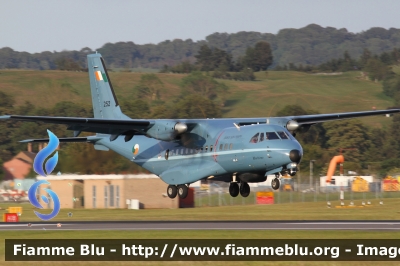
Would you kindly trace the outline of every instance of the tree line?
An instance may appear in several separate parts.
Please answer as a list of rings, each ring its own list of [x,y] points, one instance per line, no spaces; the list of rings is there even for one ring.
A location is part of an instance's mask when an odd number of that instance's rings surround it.
[[[216,48],[211,48],[207,45],[203,45],[196,56],[195,54],[196,62],[192,64],[188,61],[185,61],[177,65],[173,66],[164,65],[163,69],[159,72],[164,73],[190,73],[194,71],[213,71],[212,77],[223,79],[230,79],[242,81],[251,80],[255,80],[254,71],[266,71],[273,62],[273,58],[269,42],[261,41],[256,43],[254,47],[248,47],[244,56],[238,57],[235,62],[231,54],[223,50]]]
[[[253,47],[260,41],[269,42],[274,62],[271,67],[288,65],[291,63],[295,65],[319,65],[333,58],[339,58],[346,51],[354,58],[361,56],[365,48],[373,54],[379,54],[383,52],[389,52],[396,47],[400,47],[400,29],[391,28],[387,29],[377,27],[358,33],[348,32],[345,28],[339,29],[331,27],[324,28],[314,23],[299,29],[282,29],[277,34],[254,32],[240,32],[231,34],[225,33],[214,33],[208,36],[203,40],[195,42],[190,39],[185,40],[177,39],[164,41],[157,44],[148,44],[140,45],[130,42],[105,43],[102,47],[94,49],[85,47],[78,51],[48,51],[32,54],[25,52],[18,52],[8,47],[0,48],[0,69],[9,68],[47,70],[51,69],[80,70],[86,68],[86,54],[97,51],[101,53],[111,68],[124,68],[129,69],[139,67],[161,69],[165,65],[174,66],[184,61],[195,63],[195,55],[199,53],[202,46],[206,45],[215,49],[220,49],[231,55],[236,62],[239,57],[243,57],[249,47]]]

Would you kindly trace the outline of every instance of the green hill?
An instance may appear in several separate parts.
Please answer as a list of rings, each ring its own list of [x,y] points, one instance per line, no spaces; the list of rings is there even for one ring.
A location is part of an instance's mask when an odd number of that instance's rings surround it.
[[[267,73],[256,73],[257,80],[250,82],[220,80],[230,87],[226,103],[223,109],[223,117],[251,117],[272,116],[286,105],[291,104],[297,104],[308,110],[314,110],[320,113],[340,112],[370,110],[374,107],[378,109],[384,109],[394,105],[393,100],[382,93],[382,85],[362,78],[359,72],[347,72],[337,75],[315,75],[301,72],[279,71],[271,71]],[[70,101],[90,105],[91,103],[88,74],[84,72],[50,71],[20,71],[2,70],[0,74],[0,90],[13,96],[16,101],[16,105],[20,105],[29,100],[36,106],[51,107],[56,103],[62,101]],[[111,72],[110,75],[117,97],[122,98],[135,98],[134,88],[139,82],[142,73],[122,72]],[[165,88],[161,95],[162,100],[167,101],[180,93],[179,85],[184,74],[160,74],[158,76],[164,84]],[[370,126],[379,127],[386,125],[391,120],[381,117],[373,117],[362,120]]]

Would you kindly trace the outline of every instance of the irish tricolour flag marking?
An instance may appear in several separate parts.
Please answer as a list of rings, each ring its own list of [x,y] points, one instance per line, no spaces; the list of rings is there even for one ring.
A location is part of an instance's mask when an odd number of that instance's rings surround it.
[[[136,155],[138,154],[139,150],[139,145],[137,144],[135,144],[132,150],[133,154]]]
[[[101,71],[95,71],[95,76],[97,81],[102,81],[102,80],[106,82],[108,82],[107,77],[104,73],[101,73]]]

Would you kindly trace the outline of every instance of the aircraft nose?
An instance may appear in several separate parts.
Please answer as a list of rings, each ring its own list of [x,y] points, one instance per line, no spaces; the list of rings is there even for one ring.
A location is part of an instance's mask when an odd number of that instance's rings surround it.
[[[301,159],[302,156],[299,150],[295,149],[294,149],[290,151],[289,156],[290,160],[293,162],[299,163]]]

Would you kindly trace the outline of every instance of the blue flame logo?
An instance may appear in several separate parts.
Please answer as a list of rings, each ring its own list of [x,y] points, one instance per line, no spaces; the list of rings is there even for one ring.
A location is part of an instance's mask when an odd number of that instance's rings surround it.
[[[49,195],[53,201],[53,211],[49,214],[42,214],[36,211],[33,212],[42,220],[49,220],[55,217],[59,213],[60,209],[60,202],[58,197],[56,193],[53,191],[49,189],[45,189],[45,190]],[[43,208],[36,198],[36,192],[39,186],[43,184],[50,184],[48,181],[44,180],[40,180],[32,185],[30,188],[28,192],[28,196],[29,200],[33,206],[37,207],[35,208],[43,209]],[[42,194],[41,198],[47,205],[49,202],[48,198],[43,195]]]
[[[53,171],[57,164],[58,160],[58,152],[56,152],[54,156],[48,159],[45,165],[46,174],[43,168],[44,160],[56,150],[59,144],[59,140],[51,131],[47,130],[49,137],[49,141],[48,145],[37,154],[33,163],[34,171],[40,175],[45,177]],[[60,202],[58,197],[56,193],[49,189],[44,189],[49,195],[53,202],[53,211],[49,214],[42,214],[36,211],[33,212],[42,220],[49,220],[55,217],[59,213],[60,209]],[[36,193],[39,186],[43,184],[50,184],[47,180],[42,180],[33,184],[30,188],[28,192],[28,197],[31,204],[37,208],[42,209],[43,208],[36,197]],[[47,204],[49,203],[49,199],[42,194],[41,199]]]
[[[35,172],[40,175],[46,177],[46,174],[50,174],[54,169],[57,164],[58,160],[58,152],[56,152],[54,156],[48,159],[45,165],[46,171],[46,173],[44,172],[43,165],[44,162],[47,157],[56,150],[59,144],[59,140],[58,139],[51,131],[47,130],[49,137],[49,141],[48,146],[41,150],[36,156],[33,165]]]

